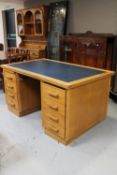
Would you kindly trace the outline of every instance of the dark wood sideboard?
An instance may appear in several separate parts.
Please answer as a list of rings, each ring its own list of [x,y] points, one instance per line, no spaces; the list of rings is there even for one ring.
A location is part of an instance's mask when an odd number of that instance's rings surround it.
[[[111,88],[111,95],[117,98],[117,36],[112,34],[101,34],[89,32],[85,32],[87,33],[70,34],[70,35],[61,36],[60,41],[60,51],[61,55],[60,57],[61,61],[64,61],[77,64],[80,64],[93,67],[106,69],[115,71],[115,74],[112,79]]]
[[[111,96],[114,97],[114,100],[115,98],[117,102],[117,36],[115,36],[114,42],[113,53],[112,66],[112,70],[115,71],[115,74],[112,78],[112,83]]]
[[[68,62],[75,63],[98,68],[102,68],[111,70],[112,68],[113,47],[114,39],[114,35],[112,34],[98,34],[90,32],[86,32],[88,33],[80,34],[82,33],[77,34],[73,34],[64,36],[61,37],[60,42],[60,49],[61,55],[60,57],[62,61],[66,61]]]

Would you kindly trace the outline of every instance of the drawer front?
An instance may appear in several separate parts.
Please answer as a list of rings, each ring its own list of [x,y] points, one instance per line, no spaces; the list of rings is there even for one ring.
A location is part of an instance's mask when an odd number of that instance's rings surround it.
[[[54,134],[62,138],[66,137],[65,136],[65,129],[64,128],[60,128],[56,125],[55,124],[53,125],[50,121],[46,121],[45,129],[46,128],[47,129]]]
[[[53,101],[63,104],[65,104],[65,90],[59,88],[45,83],[42,83],[43,98],[46,99],[46,98],[51,100],[55,100]]]
[[[16,86],[16,79],[15,78],[10,80],[11,79],[9,79],[5,77],[4,78],[4,82],[8,84],[12,84]]]
[[[12,92],[16,92],[16,77],[15,73],[4,71],[4,76],[5,88],[6,92],[7,90]]]
[[[18,109],[18,102],[16,96],[8,92],[7,93],[6,95],[8,96],[6,96],[7,102],[9,106],[15,109]]]
[[[51,99],[44,101],[43,108],[43,117],[44,127],[54,134],[62,138],[66,137],[65,136],[65,106],[56,102],[53,101],[55,100],[49,100]]]
[[[4,79],[5,81],[5,91],[8,91],[16,93],[16,84],[11,81]]]
[[[47,100],[44,102],[43,108],[47,110],[45,111],[49,111],[56,114],[65,115],[65,106],[54,101],[49,99],[45,99]]]
[[[15,74],[10,72],[4,71],[4,76],[6,80],[15,82],[16,80],[16,75]]]
[[[48,121],[54,125],[54,124],[58,126],[59,128],[63,128],[64,130],[65,126],[65,116],[63,115],[61,115],[50,110],[46,109],[45,108],[43,112],[44,118],[44,122],[45,124],[47,120]]]

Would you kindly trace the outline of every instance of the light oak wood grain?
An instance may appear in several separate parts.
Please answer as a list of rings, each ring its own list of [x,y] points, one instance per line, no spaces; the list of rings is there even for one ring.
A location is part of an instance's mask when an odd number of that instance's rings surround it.
[[[108,101],[110,86],[110,82],[111,76],[115,73],[111,71],[104,71],[104,73],[79,80],[73,81],[69,83],[45,76],[9,66],[10,65],[5,65],[1,67],[3,67],[4,71],[5,87],[7,103],[8,103],[9,110],[20,116],[27,114],[39,109],[42,109],[42,125],[44,128],[45,133],[63,144],[67,144],[79,136],[90,128],[98,123],[104,119],[107,115],[107,111]],[[12,88],[9,88],[9,84]]]

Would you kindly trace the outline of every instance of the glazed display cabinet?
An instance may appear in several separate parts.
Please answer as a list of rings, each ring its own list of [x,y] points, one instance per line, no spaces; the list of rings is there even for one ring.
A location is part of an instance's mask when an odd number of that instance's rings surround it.
[[[21,42],[19,46],[20,47],[25,49],[29,49],[31,53],[30,56],[31,59],[40,58],[45,56],[45,52],[47,45],[47,26],[48,22],[47,21],[48,7],[44,6],[40,6],[37,8],[33,8],[17,10],[17,28],[18,34],[21,38]]]
[[[59,44],[60,36],[65,34],[66,33],[67,25],[67,21],[68,5],[68,1],[60,1],[62,2],[50,3],[49,18],[48,35],[48,58],[55,59],[57,60],[60,59],[60,51],[59,46],[60,46]]]

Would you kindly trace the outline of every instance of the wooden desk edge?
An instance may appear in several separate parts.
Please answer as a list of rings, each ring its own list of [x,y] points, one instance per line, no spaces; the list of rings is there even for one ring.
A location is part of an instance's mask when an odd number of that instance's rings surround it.
[[[4,69],[12,71],[17,73],[20,74],[27,76],[43,81],[47,82],[54,85],[58,86],[62,88],[68,89],[75,88],[75,87],[83,85],[93,81],[98,81],[96,80],[103,79],[108,77],[112,77],[110,76],[114,75],[114,71],[112,71],[101,69],[94,68],[80,65],[73,64],[60,62],[61,61],[56,61],[43,58],[42,60],[48,60],[53,62],[57,62],[69,65],[73,65],[82,67],[91,68],[91,69],[104,71],[104,73],[99,74],[77,80],[72,81],[70,82],[66,82],[53,78],[39,74],[35,73],[30,72],[32,71],[22,70],[23,69],[13,67],[7,64],[2,65],[1,67]],[[33,62],[31,61],[33,60],[29,61],[27,62]],[[38,60],[34,60],[32,61],[36,61]],[[13,63],[16,64],[18,63]]]

